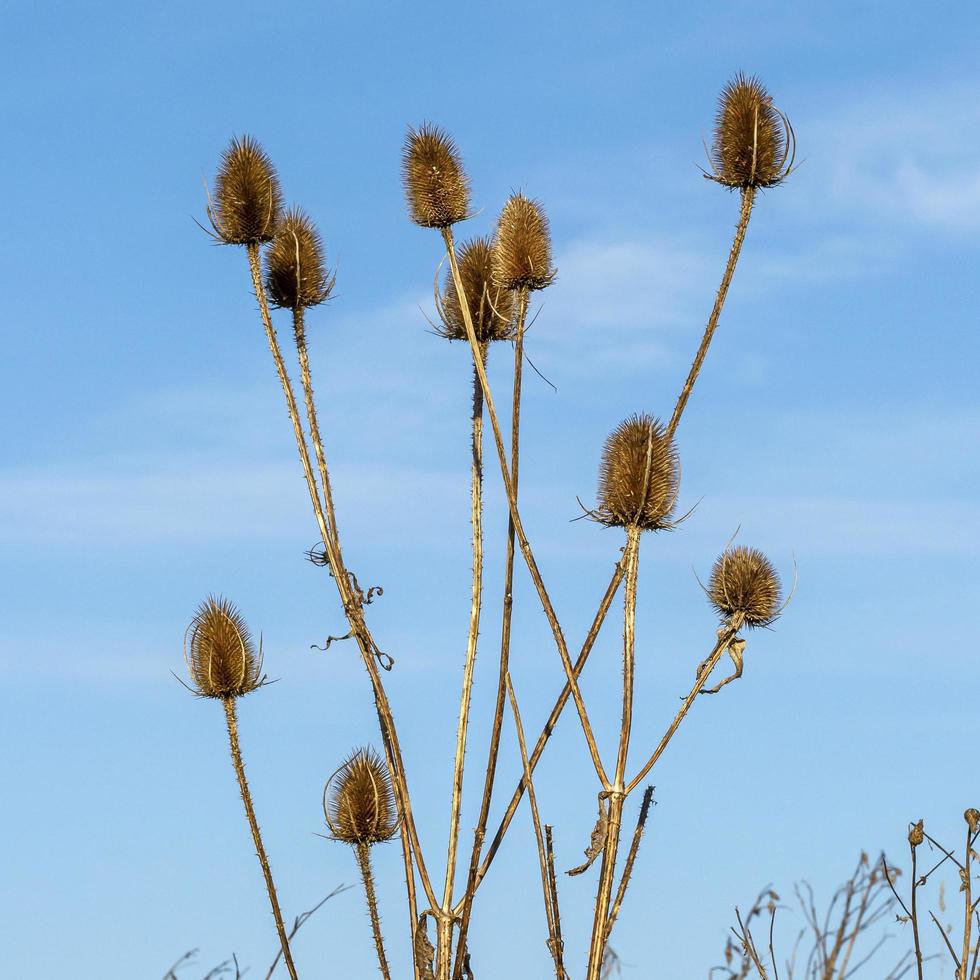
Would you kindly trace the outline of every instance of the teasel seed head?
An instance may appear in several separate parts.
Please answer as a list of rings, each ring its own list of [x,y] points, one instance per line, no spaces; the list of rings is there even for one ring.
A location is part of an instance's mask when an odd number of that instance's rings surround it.
[[[499,217],[495,237],[493,259],[493,279],[499,285],[509,290],[527,289],[538,290],[548,287],[555,279],[558,272],[551,265],[551,243],[548,219],[540,203],[518,193],[508,199]]]
[[[740,546],[727,548],[716,561],[713,567],[708,588],[708,598],[725,620],[739,614],[747,626],[755,627],[767,626],[779,616],[781,590],[779,578],[772,564],[764,554],[756,549]]]
[[[240,139],[234,137],[223,154],[215,181],[213,198],[209,202],[208,214],[213,228],[219,239],[228,244],[247,245],[266,242],[272,239],[282,218],[283,198],[277,174],[270,158],[258,142],[247,134]]]
[[[792,170],[795,151],[795,136],[787,117],[775,107],[771,97],[758,78],[739,72],[725,87],[720,97],[710,158],[713,173],[705,175],[726,186],[734,188],[771,187],[783,181]]]
[[[423,227],[445,228],[468,218],[469,185],[457,147],[451,138],[440,129],[424,122],[417,131],[410,126],[403,151],[402,173],[411,220]]]
[[[606,440],[600,465],[598,497],[599,502],[594,514],[600,522],[610,526],[636,526],[643,530],[657,530],[671,527],[671,516],[679,489],[679,464],[673,441],[667,438],[665,428],[659,420],[648,415],[638,414],[626,419]]]
[[[493,255],[492,241],[487,237],[480,237],[461,244],[458,251],[458,268],[477,339],[482,343],[510,339],[515,333],[514,313],[516,304],[514,294],[494,283],[491,274]],[[451,340],[468,340],[462,309],[451,270],[447,270],[443,292],[438,303],[440,322],[436,329],[441,336]]]
[[[270,298],[275,306],[294,310],[318,305],[328,299],[336,279],[326,268],[322,240],[315,225],[308,215],[299,208],[294,207],[287,211],[265,255],[266,283]]]
[[[398,821],[393,789],[386,764],[371,748],[361,748],[353,753],[334,774],[325,786],[323,802],[325,818],[334,838],[352,845],[372,844],[389,840],[397,831]]]
[[[980,829],[980,810],[973,808],[969,808],[964,813],[964,818],[968,825],[971,834],[976,835]]]
[[[923,843],[924,837],[924,822],[921,818],[917,823],[915,823],[909,832],[908,837],[909,842],[912,847],[916,847]]]
[[[261,648],[257,651],[241,613],[233,603],[221,597],[209,596],[199,607],[187,629],[185,657],[193,684],[201,696],[213,698],[231,698],[243,696],[263,684]]]

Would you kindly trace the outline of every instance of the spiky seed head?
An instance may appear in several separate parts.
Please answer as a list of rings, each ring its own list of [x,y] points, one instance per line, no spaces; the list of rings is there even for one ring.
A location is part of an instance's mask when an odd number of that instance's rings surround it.
[[[508,290],[528,289],[537,290],[545,288],[553,282],[557,274],[551,263],[551,243],[548,219],[540,203],[518,193],[508,199],[498,220],[493,259],[493,278],[496,283]]]
[[[512,338],[515,328],[514,320],[515,302],[513,293],[495,284],[491,276],[493,249],[491,239],[482,236],[461,244],[458,255],[458,268],[477,339],[482,343]],[[462,308],[451,270],[447,270],[440,305],[440,324],[437,329],[441,336],[451,340],[467,340],[467,335]]]
[[[759,79],[739,72],[727,83],[720,97],[710,157],[714,173],[708,176],[731,188],[771,187],[780,183],[791,172],[794,137],[789,123],[774,105],[771,97]]]
[[[595,514],[602,523],[612,526],[636,526],[644,530],[654,530],[668,527],[679,488],[679,466],[676,451],[661,422],[649,415],[637,414],[623,421],[606,440],[600,464],[598,496],[599,500]]]
[[[410,126],[403,150],[402,172],[411,220],[423,227],[445,228],[468,218],[469,185],[457,147],[447,134],[433,125],[424,122],[417,131]]]
[[[372,844],[388,840],[397,832],[398,822],[394,794],[387,767],[381,758],[370,748],[361,748],[352,753],[327,784],[324,791],[324,812],[327,823],[334,837],[351,845]]]
[[[764,554],[756,549],[740,546],[728,548],[716,561],[713,567],[708,588],[708,595],[711,602],[724,618],[728,619],[735,615],[742,615],[747,626],[758,627],[770,624],[779,614],[781,590],[779,578],[772,564]]]
[[[980,811],[976,808],[969,808],[964,813],[964,818],[968,825],[971,834],[977,834],[980,829]]]
[[[923,843],[924,837],[924,822],[921,818],[910,830],[908,836],[908,841],[913,848],[918,846]]]
[[[275,306],[292,309],[316,306],[329,298],[335,279],[326,269],[322,240],[315,225],[308,215],[299,208],[295,207],[287,211],[265,255],[266,283],[271,300]]]
[[[247,245],[266,242],[272,239],[282,218],[283,198],[277,174],[270,158],[258,142],[247,134],[240,139],[234,137],[223,154],[215,180],[213,197],[209,206],[209,218],[218,237],[226,243]]]
[[[262,664],[261,653],[257,652],[242,614],[234,604],[219,596],[209,596],[198,608],[187,630],[186,658],[192,681],[201,696],[213,698],[241,697],[262,685]]]

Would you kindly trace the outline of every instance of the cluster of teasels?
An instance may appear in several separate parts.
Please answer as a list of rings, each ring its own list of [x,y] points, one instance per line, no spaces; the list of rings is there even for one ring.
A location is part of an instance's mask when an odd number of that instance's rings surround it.
[[[390,976],[372,877],[370,849],[400,833],[419,861],[400,754],[373,661],[387,667],[363,623],[363,605],[370,602],[343,563],[326,463],[316,417],[307,347],[305,312],[329,300],[336,279],[328,269],[320,233],[301,208],[286,208],[275,166],[257,141],[246,136],[233,140],[224,153],[210,195],[208,215],[215,240],[244,247],[267,334],[294,423],[325,546],[322,563],[330,565],[374,684],[385,751],[383,756],[366,747],[354,751],[326,783],[323,810],[330,836],[352,847],[361,871],[381,973]],[[792,170],[795,141],[791,127],[758,80],[738,74],[723,91],[705,177],[742,193],[742,214],[728,267],[703,341],[672,418],[666,423],[644,412],[626,419],[609,435],[600,457],[597,502],[589,514],[604,525],[626,529],[626,585],[634,597],[640,533],[674,528],[680,473],[674,434],[714,331],[758,188],[778,185]],[[446,242],[451,266],[436,299],[439,335],[472,344],[477,390],[489,392],[483,368],[491,345],[501,340],[521,345],[530,294],[548,288],[556,279],[547,217],[540,203],[516,192],[504,205],[494,234],[454,245],[451,228],[471,215],[469,182],[454,141],[433,125],[408,130],[401,170],[411,219],[420,226],[439,230]],[[203,601],[186,632],[185,654],[194,691],[224,704],[233,761],[279,935],[284,964],[294,980],[297,974],[242,763],[237,732],[236,700],[264,685],[262,657],[239,610],[226,599],[212,596]],[[753,548],[729,545],[714,564],[705,593],[722,619],[725,641],[701,667],[706,676],[726,650],[741,654],[739,629],[770,625],[781,612],[781,585],[769,558]],[[267,307],[290,311],[315,462],[306,449],[297,407]],[[607,934],[616,838],[604,852],[605,897],[597,898],[597,925],[590,954],[589,977],[598,976]],[[530,554],[516,512],[516,463],[511,473],[496,429],[505,485],[512,504],[511,561],[516,521],[521,549]],[[624,790],[626,732],[611,798],[619,804],[657,758]],[[426,977],[416,942],[416,974]],[[469,968],[459,956],[454,976]],[[568,676],[573,696],[580,697],[573,676]],[[443,962],[436,967],[447,978],[449,967]],[[556,973],[565,972],[556,954]]]

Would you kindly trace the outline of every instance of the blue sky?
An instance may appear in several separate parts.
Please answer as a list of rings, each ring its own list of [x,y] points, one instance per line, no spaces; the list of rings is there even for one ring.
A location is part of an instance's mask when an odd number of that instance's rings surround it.
[[[637,758],[656,741],[714,636],[715,621],[697,585],[730,535],[765,549],[799,591],[776,629],[749,637],[745,679],[697,708],[655,773],[657,804],[614,942],[629,977],[700,978],[718,960],[734,910],[765,884],[808,878],[826,895],[863,848],[903,855],[906,821],[920,817],[951,841],[980,795],[969,744],[977,716],[974,628],[980,542],[977,268],[980,207],[979,14],[968,5],[606,4],[257,5],[11,4],[4,10],[0,105],[5,122],[4,353],[0,368],[4,452],[0,464],[2,786],[4,967],[10,977],[154,978],[192,946],[203,969],[235,952],[259,974],[276,944],[225,749],[220,708],[191,698],[177,683],[183,628],[208,591],[229,594],[264,637],[269,672],[282,680],[240,705],[245,756],[287,915],[296,915],[357,872],[346,848],[319,838],[321,785],[352,746],[377,741],[368,685],[351,649],[309,650],[343,622],[328,578],[302,559],[316,534],[240,251],[214,248],[196,226],[218,156],[232,134],[255,134],[277,162],[287,196],[316,217],[339,278],[334,300],[309,318],[312,352],[347,555],[364,580],[385,585],[370,622],[398,663],[389,679],[428,860],[441,880],[456,705],[468,610],[467,352],[426,332],[439,239],[406,220],[398,165],[405,126],[431,119],[456,136],[482,212],[457,234],[486,233],[511,188],[542,199],[551,217],[559,275],[528,338],[530,356],[558,390],[528,379],[521,495],[526,525],[568,636],[581,638],[622,544],[617,532],[572,519],[592,497],[602,439],[629,412],[668,414],[699,338],[727,251],[739,201],[698,173],[718,90],[736,69],[759,73],[796,128],[803,166],[759,201],[717,338],[679,432],[683,509],[701,503],[679,531],[645,539],[640,579]],[[479,977],[547,975],[548,963],[530,828],[523,810],[478,901],[472,958]],[[563,868],[578,864],[594,818],[595,787],[581,736],[569,715],[541,765],[539,792]],[[304,976],[372,976],[368,924],[356,891],[335,899],[302,932],[295,955]],[[524,571],[518,574],[514,676],[527,728],[536,731],[561,683],[560,665]],[[609,754],[616,725],[620,625],[611,615],[584,686]],[[464,827],[472,827],[498,623],[485,616]],[[394,846],[376,852],[383,915],[396,972],[405,970],[399,858]],[[579,973],[595,880],[589,875],[560,882],[569,959]],[[488,468],[488,611],[499,597],[505,517],[493,468]],[[520,764],[508,733],[499,796],[508,793]],[[490,379],[506,392],[506,352],[496,352]]]

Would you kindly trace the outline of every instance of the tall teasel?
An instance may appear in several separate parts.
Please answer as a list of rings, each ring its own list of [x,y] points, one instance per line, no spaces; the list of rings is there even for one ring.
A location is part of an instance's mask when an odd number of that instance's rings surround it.
[[[297,978],[275,886],[254,808],[241,754],[236,706],[236,699],[260,687],[263,682],[261,648],[257,651],[243,616],[234,604],[219,596],[209,596],[198,608],[185,634],[185,656],[192,681],[201,697],[221,699],[224,707],[231,754],[241,796],[263,875],[279,938],[285,964],[292,980]]]
[[[494,260],[493,241],[488,237],[479,237],[460,244],[458,252],[459,273],[477,339],[483,344],[494,341],[511,339],[515,331],[514,314],[516,305],[513,293],[495,283],[491,273]],[[447,269],[442,293],[438,303],[440,323],[436,331],[449,340],[467,340],[467,335],[463,311],[451,269]]]
[[[221,597],[209,596],[198,608],[188,628],[185,655],[190,675],[197,692],[204,697],[221,699],[241,697],[262,685],[262,652],[256,648],[242,614],[234,604]]]
[[[610,526],[637,527],[642,530],[657,530],[671,527],[671,517],[679,490],[680,468],[674,443],[659,420],[645,414],[636,414],[623,421],[606,440],[600,464],[598,502],[594,514],[600,522]]]
[[[422,227],[447,228],[469,216],[469,184],[458,149],[452,139],[438,127],[424,122],[418,129],[409,128],[403,151],[402,174],[411,219]]]
[[[706,177],[733,188],[771,187],[781,183],[793,169],[795,150],[795,137],[788,119],[773,103],[772,98],[758,78],[739,72],[727,83],[720,97],[710,157],[713,172]]]
[[[759,550],[744,546],[728,547],[718,558],[713,567],[707,591],[710,602],[724,619],[728,620],[738,615],[748,627],[760,627],[769,625],[780,615],[781,587],[778,575],[769,559]]]
[[[222,156],[215,180],[214,191],[208,206],[208,216],[218,238],[227,244],[252,245],[270,241],[276,233],[283,214],[283,197],[276,171],[269,156],[257,141],[248,134],[240,138],[233,138]]]
[[[548,287],[554,280],[558,272],[552,266],[549,222],[541,204],[518,192],[507,200],[499,218],[495,236],[493,259],[493,280],[507,290],[538,290]]]
[[[370,846],[389,840],[397,833],[399,824],[393,789],[386,765],[371,748],[361,748],[352,753],[325,785],[323,797],[323,808],[326,821],[334,838],[353,847],[359,864],[382,976],[389,980],[390,972],[385,953],[370,858]]]
[[[308,308],[321,304],[329,298],[335,283],[335,276],[327,270],[322,239],[312,219],[301,208],[293,207],[287,211],[275,235],[265,253],[265,276],[266,288],[274,306],[291,309]]]

